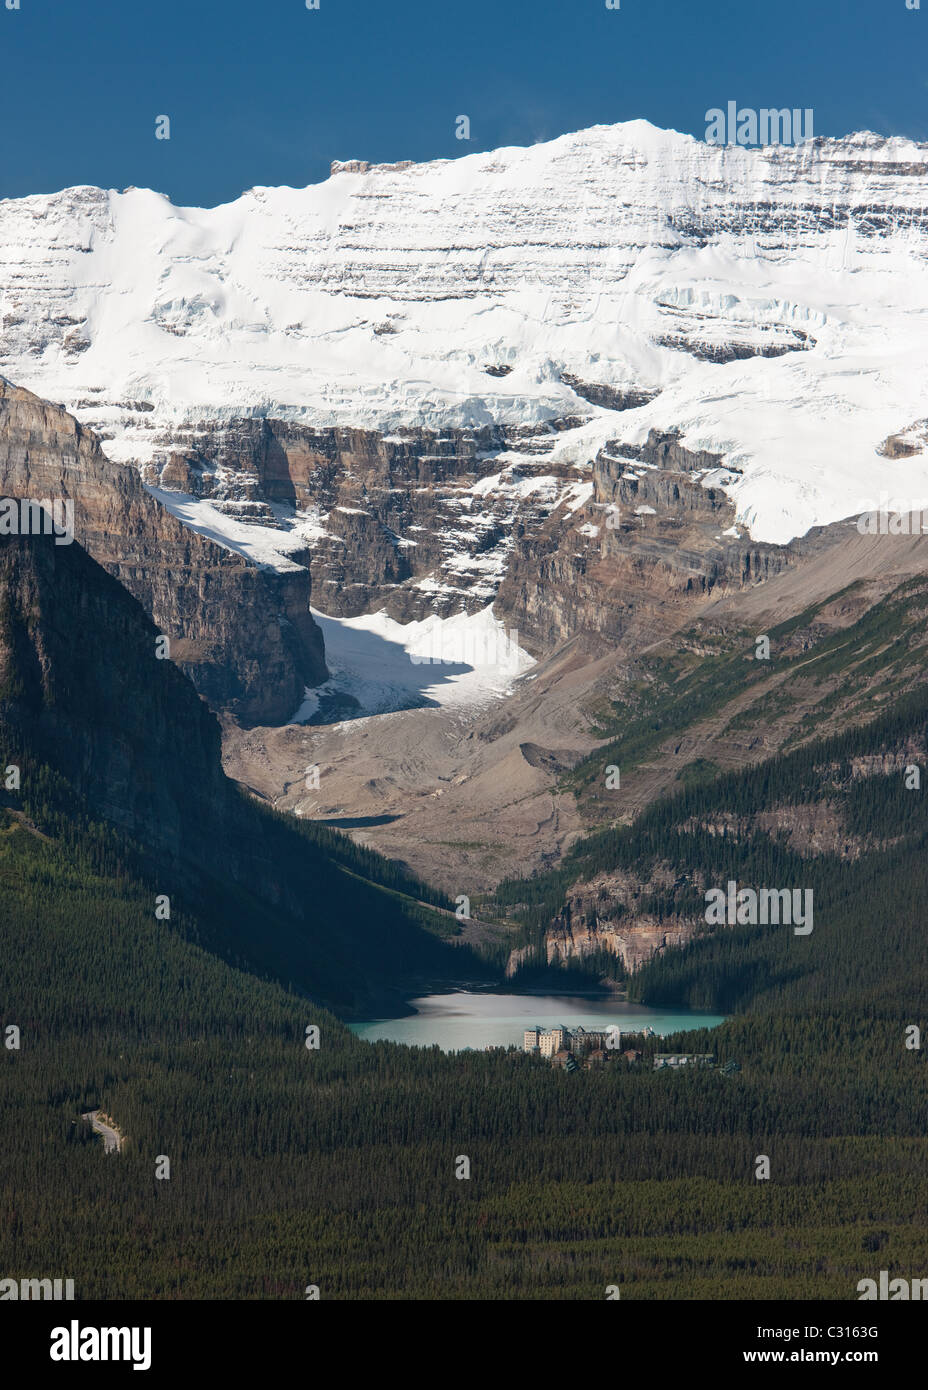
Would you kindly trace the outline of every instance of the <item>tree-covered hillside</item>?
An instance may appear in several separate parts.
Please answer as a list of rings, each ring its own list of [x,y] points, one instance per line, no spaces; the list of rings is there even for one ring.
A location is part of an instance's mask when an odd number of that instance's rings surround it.
[[[140,911],[168,916],[174,928],[229,959],[349,1012],[368,1009],[430,980],[486,977],[487,969],[467,948],[445,944],[456,928],[453,917],[430,911],[428,904],[449,907],[444,898],[405,870],[333,830],[302,823],[262,807],[223,775],[218,723],[173,662],[159,659],[158,633],[135,601],[76,545],[56,548],[50,538],[5,538],[0,546],[0,766],[16,770],[1,780],[0,801],[21,824],[31,825],[77,878],[115,870],[132,883]]]
[[[617,1283],[624,1299],[855,1298],[858,1281],[882,1269],[919,1276],[925,1267],[928,1072],[907,1028],[924,1025],[928,956],[922,908],[926,877],[923,832],[881,754],[872,803],[858,788],[859,759],[922,736],[924,714],[916,696],[872,728],[716,784],[694,784],[629,830],[610,831],[578,849],[573,864],[672,854],[695,872],[773,877],[794,864],[816,884],[815,931],[801,939],[780,928],[723,929],[648,968],[639,979],[643,997],[724,1002],[734,1016],[718,1030],[686,1034],[685,1047],[739,1063],[740,1072],[653,1070],[648,1043],[642,1063],[567,1074],[517,1051],[457,1054],[360,1041],[317,1000],[369,990],[368,971],[420,972],[452,949],[416,927],[403,882],[344,846],[256,811],[223,806],[182,852],[166,835],[155,853],[124,814],[128,796],[93,810],[89,792],[108,783],[92,739],[81,741],[81,705],[70,705],[57,726],[46,702],[72,640],[96,634],[109,605],[95,606],[96,569],[12,546],[3,551],[6,600],[2,670],[4,766],[21,766],[21,788],[7,790],[0,837],[3,948],[0,963],[5,1162],[0,1169],[0,1264],[6,1277],[73,1277],[78,1297],[302,1299],[311,1284],[327,1299],[601,1299]],[[809,797],[838,801],[850,835],[880,840],[881,852],[811,857],[758,830],[751,817],[763,806],[799,807]],[[125,635],[99,644],[93,666],[110,690],[134,699],[124,738],[149,714],[156,669],[135,663]],[[166,718],[135,761],[175,781],[178,731]],[[80,1115],[100,1107],[126,1138],[122,1153],[109,1156]],[[172,896],[170,920],[155,915],[155,893]],[[228,841],[229,826],[252,828],[249,842]],[[183,822],[175,789],[159,803]],[[706,829],[726,810],[733,832]],[[770,1178],[757,1179],[759,1156],[770,1159]],[[242,870],[255,857],[254,893]],[[319,1028],[318,1047],[307,1047],[307,1028]],[[114,768],[123,755],[111,729]],[[289,905],[305,892],[305,916]]]

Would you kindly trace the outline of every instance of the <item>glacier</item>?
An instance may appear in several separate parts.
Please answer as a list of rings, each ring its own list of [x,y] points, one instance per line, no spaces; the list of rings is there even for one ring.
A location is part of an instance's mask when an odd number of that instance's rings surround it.
[[[157,457],[174,432],[251,416],[381,430],[583,419],[581,428],[560,433],[552,459],[586,461],[608,440],[642,444],[651,429],[677,429],[686,448],[719,453],[739,522],[758,540],[781,543],[863,509],[865,499],[885,491],[899,502],[928,495],[923,354],[928,336],[928,145],[867,132],[788,147],[715,146],[640,120],[567,134],[551,141],[428,163],[370,166],[349,160],[318,186],[251,189],[233,202],[210,209],[178,207],[157,191],[77,188],[0,202],[0,373],[65,407],[100,432],[111,459],[141,466]],[[580,396],[565,379],[640,394],[642,403],[618,411]]]

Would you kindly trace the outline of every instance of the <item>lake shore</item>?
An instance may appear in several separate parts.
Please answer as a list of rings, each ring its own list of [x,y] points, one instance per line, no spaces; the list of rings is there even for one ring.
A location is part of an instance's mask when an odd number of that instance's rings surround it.
[[[652,1029],[659,1036],[715,1026],[725,1021],[724,1016],[677,1009],[657,1009],[627,1002],[624,998],[587,992],[556,994],[527,991],[516,993],[484,988],[424,996],[410,1001],[412,1013],[401,1016],[358,1021],[349,1024],[355,1035],[369,1041],[391,1041],[413,1046],[440,1046],[445,1052],[473,1048],[522,1046],[524,1030],[536,1026],[582,1026],[591,1031],[613,1027],[630,1034]]]

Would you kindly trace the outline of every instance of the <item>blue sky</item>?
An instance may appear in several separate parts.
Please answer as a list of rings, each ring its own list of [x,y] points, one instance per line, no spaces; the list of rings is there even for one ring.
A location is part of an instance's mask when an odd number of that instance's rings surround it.
[[[52,191],[73,184],[152,186],[182,204],[215,205],[256,184],[303,186],[326,177],[333,157],[377,161],[450,157],[507,144],[529,144],[586,126],[640,117],[704,137],[706,110],[733,100],[744,106],[813,107],[816,134],[839,135],[858,128],[928,140],[928,0],[915,12],[902,0],[627,0],[607,11],[604,0],[321,0],[319,11],[306,10],[305,0],[19,0],[19,11],[0,0],[0,123],[0,197]],[[155,140],[156,116],[171,116],[171,141]],[[471,142],[455,139],[455,118],[470,116]]]

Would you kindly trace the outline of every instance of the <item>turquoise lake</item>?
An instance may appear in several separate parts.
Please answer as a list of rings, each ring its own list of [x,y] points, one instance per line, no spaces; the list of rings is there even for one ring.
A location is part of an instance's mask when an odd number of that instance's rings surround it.
[[[459,991],[451,993],[427,996],[410,1001],[417,1012],[409,1017],[355,1022],[349,1026],[356,1035],[369,1041],[384,1040],[419,1046],[437,1045],[445,1051],[515,1045],[522,1048],[524,1030],[536,1024],[548,1027],[558,1023],[572,1028],[582,1024],[588,1030],[612,1025],[630,1032],[652,1028],[659,1036],[723,1023],[724,1016],[689,1011],[656,1009],[607,998],[566,995],[522,995]]]

